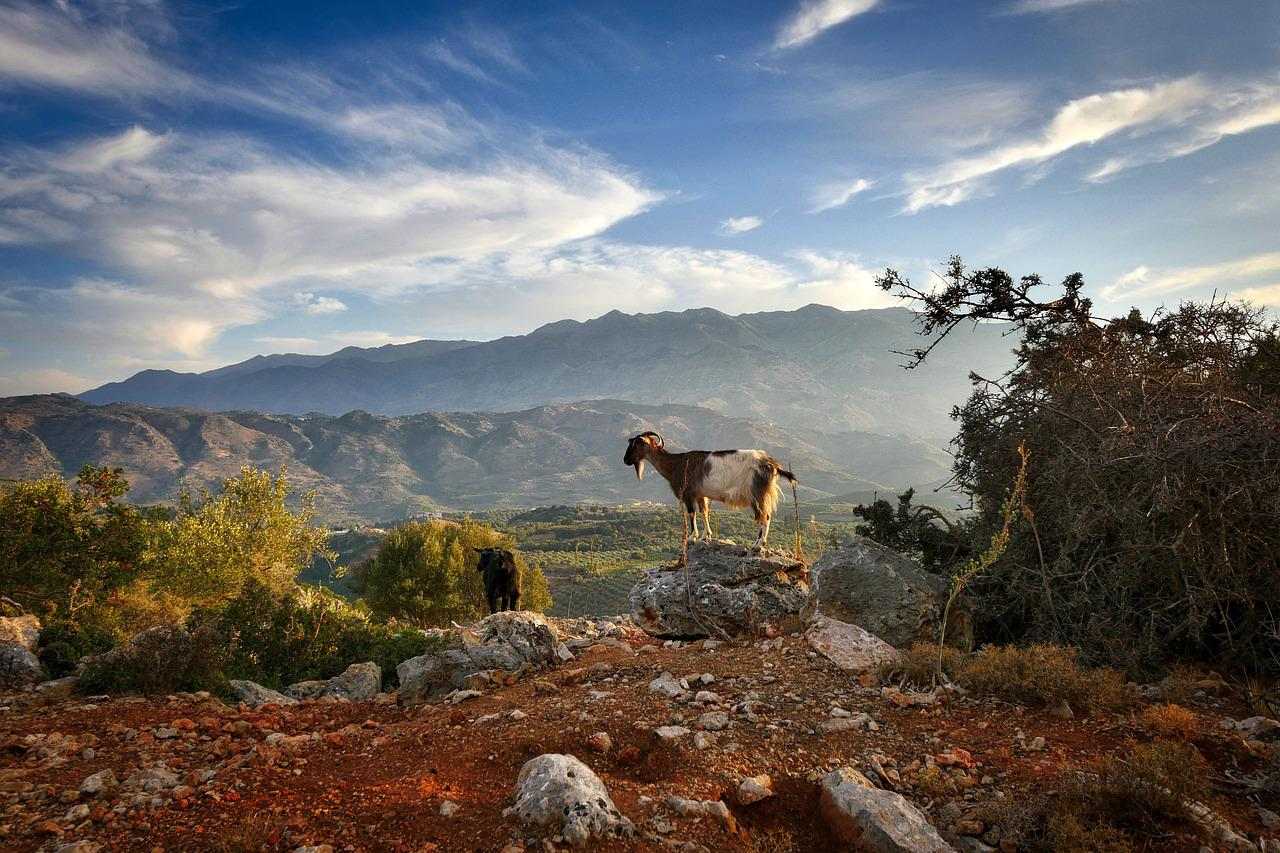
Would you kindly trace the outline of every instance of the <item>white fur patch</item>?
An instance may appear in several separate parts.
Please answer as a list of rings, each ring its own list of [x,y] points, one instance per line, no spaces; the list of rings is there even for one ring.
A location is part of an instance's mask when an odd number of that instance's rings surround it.
[[[759,450],[737,450],[730,453],[708,456],[702,489],[703,495],[732,507],[750,507],[753,501],[754,472],[768,455]]]

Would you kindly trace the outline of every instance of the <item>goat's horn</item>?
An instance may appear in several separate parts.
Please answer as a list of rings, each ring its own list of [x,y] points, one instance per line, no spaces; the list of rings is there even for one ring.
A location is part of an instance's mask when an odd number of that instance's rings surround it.
[[[662,437],[657,433],[653,431],[648,431],[641,433],[639,437],[652,437],[656,439],[659,446],[664,446],[664,441]]]

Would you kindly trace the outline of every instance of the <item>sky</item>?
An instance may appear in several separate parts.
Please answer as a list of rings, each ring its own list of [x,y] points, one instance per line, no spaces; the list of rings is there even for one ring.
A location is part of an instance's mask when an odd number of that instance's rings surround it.
[[[1054,281],[1079,270],[1103,315],[1218,295],[1280,307],[1280,0],[784,0],[780,2],[392,2],[113,0],[0,1],[0,395],[82,390],[150,368],[201,371],[266,352],[320,352],[428,338],[494,339],[560,319],[710,306],[733,314],[823,303],[850,310],[896,304],[872,282],[888,266],[928,283],[950,255]]]

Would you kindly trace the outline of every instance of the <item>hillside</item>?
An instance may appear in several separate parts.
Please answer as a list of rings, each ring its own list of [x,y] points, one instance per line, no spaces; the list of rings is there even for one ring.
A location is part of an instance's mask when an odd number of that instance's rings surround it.
[[[955,432],[947,414],[969,393],[968,372],[998,372],[1009,363],[1007,327],[995,323],[957,330],[929,363],[914,371],[902,371],[900,351],[918,345],[913,313],[901,308],[846,312],[814,304],[798,310],[730,316],[711,309],[629,315],[615,311],[588,322],[558,321],[526,334],[482,343],[427,341],[373,350],[349,348],[328,356],[265,356],[199,375],[150,370],[82,394],[91,403],[129,402],[205,409],[338,414],[356,409],[397,416],[426,411],[513,411],[546,404],[605,398],[645,403],[698,405],[728,415],[829,432],[857,431],[912,435],[940,443]]]
[[[294,416],[244,412],[217,413],[127,404],[95,406],[64,394],[0,399],[0,477],[18,479],[50,474],[74,475],[84,464],[122,466],[133,485],[131,501],[169,502],[184,488],[211,487],[246,464],[274,470],[287,466],[292,484],[318,492],[320,516],[333,521],[394,518],[433,508],[462,509],[586,502],[671,501],[665,482],[652,474],[640,483],[621,461],[625,438],[645,429],[658,429],[672,447],[761,447],[787,462],[802,478],[804,500],[935,483],[946,477],[949,458],[941,449],[917,440],[851,432],[829,434],[809,429],[787,429],[686,406],[650,406],[617,401],[578,402],[505,413],[428,413],[399,417],[376,416],[358,410],[341,416],[317,415]]]

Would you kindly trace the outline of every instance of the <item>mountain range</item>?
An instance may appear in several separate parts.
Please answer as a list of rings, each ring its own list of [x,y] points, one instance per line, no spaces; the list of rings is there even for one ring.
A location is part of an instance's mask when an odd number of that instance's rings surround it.
[[[565,320],[545,325],[528,334],[484,342],[427,340],[368,349],[349,347],[329,355],[269,354],[200,374],[150,369],[79,395],[91,404],[126,402],[198,408],[209,411],[246,410],[287,414],[320,413],[336,415],[356,410],[389,416],[434,411],[516,412],[539,406],[597,399],[616,399],[651,405],[677,404],[702,407],[728,417],[775,423],[784,428],[907,436],[942,444],[955,432],[948,412],[969,393],[968,372],[998,373],[1010,363],[1007,327],[990,323],[957,330],[919,369],[905,372],[899,352],[919,345],[914,313],[900,308],[851,311],[811,304],[803,309],[732,316],[710,309],[630,315],[616,311],[586,322]]]
[[[320,517],[330,522],[387,520],[430,509],[470,509],[586,502],[672,501],[667,485],[653,472],[640,483],[622,460],[626,438],[648,428],[659,431],[672,448],[760,447],[782,459],[802,480],[801,500],[816,500],[937,483],[948,475],[947,453],[921,440],[859,432],[828,433],[812,429],[786,428],[681,405],[653,406],[614,400],[547,405],[512,413],[430,413],[386,417],[356,410],[343,415],[290,415],[235,411],[219,413],[131,404],[93,405],[66,394],[0,398],[0,478],[23,479],[50,474],[73,476],[85,464],[121,466],[132,484],[130,499],[140,503],[171,502],[184,489],[212,488],[246,464],[276,471],[285,466],[293,486],[316,490]]]

